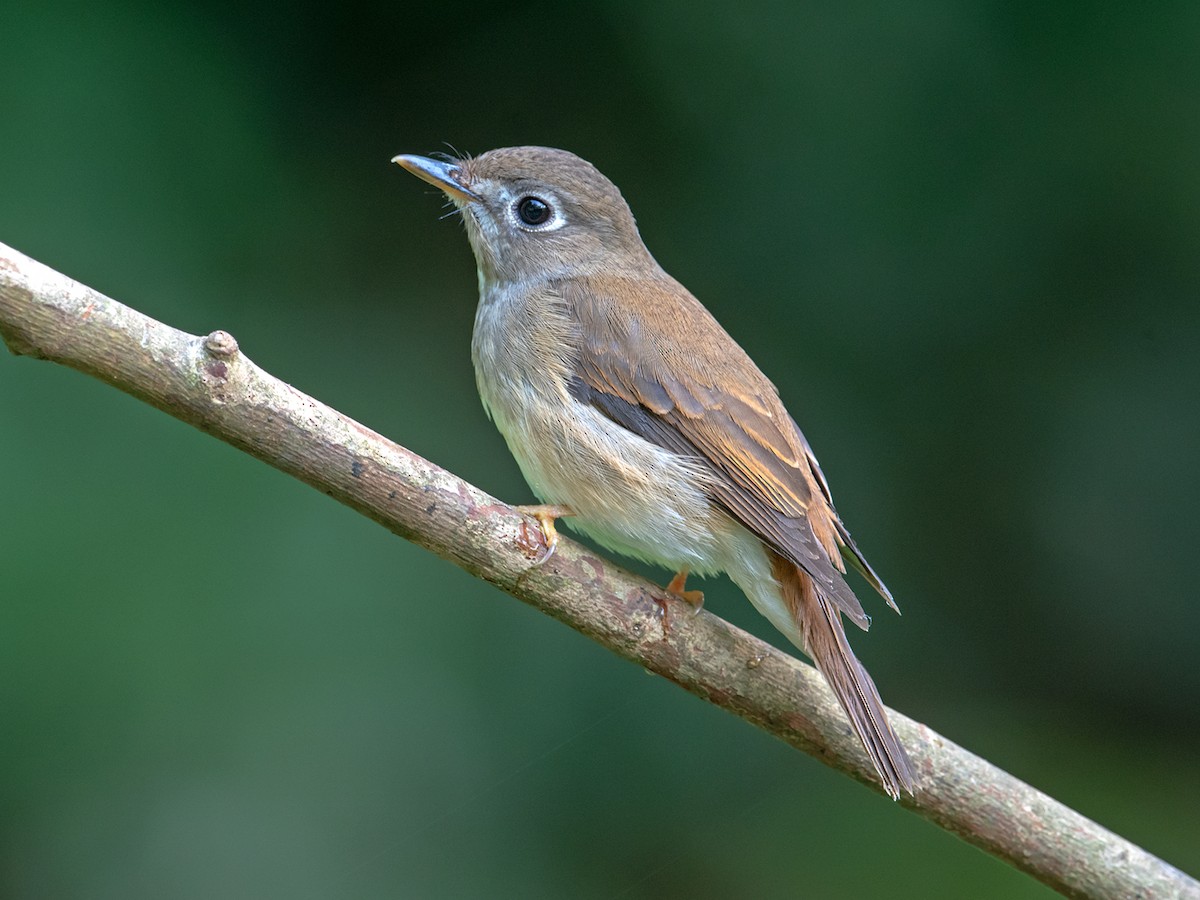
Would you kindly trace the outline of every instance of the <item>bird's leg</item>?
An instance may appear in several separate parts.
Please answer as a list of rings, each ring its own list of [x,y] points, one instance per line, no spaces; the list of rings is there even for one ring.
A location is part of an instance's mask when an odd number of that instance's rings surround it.
[[[516,510],[532,517],[539,523],[544,550],[532,563],[532,567],[540,566],[550,559],[556,550],[559,538],[555,525],[556,518],[574,515],[573,511],[569,506],[559,505],[538,504],[517,506]],[[536,551],[536,543],[529,537],[527,525],[523,523],[521,533],[518,539],[518,544],[524,551],[531,553]]]
[[[702,591],[696,590],[689,591],[685,589],[689,570],[685,567],[679,571],[665,587],[667,592],[683,600],[693,606],[697,612],[703,607],[704,595]]]

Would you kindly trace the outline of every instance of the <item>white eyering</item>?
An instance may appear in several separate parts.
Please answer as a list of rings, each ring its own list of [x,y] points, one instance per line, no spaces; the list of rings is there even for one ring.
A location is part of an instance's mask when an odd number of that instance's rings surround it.
[[[520,194],[506,199],[506,208],[509,221],[515,228],[528,233],[543,233],[558,230],[567,224],[567,220],[562,211],[562,205],[556,197],[546,192],[540,193],[530,192]],[[518,206],[527,198],[533,198],[545,203],[551,212],[551,218],[540,224],[532,225],[523,221],[517,210]]]

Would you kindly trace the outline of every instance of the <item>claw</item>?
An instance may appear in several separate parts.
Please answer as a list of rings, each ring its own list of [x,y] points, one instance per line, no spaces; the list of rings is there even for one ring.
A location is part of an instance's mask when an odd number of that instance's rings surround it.
[[[531,563],[531,568],[539,567],[548,561],[553,555],[560,540],[555,525],[555,519],[574,514],[570,507],[559,505],[528,505],[515,507],[519,511],[532,517],[539,523],[544,550]],[[527,533],[527,526],[523,524],[521,537],[517,540],[521,548],[531,552],[534,548],[534,542],[530,540]]]

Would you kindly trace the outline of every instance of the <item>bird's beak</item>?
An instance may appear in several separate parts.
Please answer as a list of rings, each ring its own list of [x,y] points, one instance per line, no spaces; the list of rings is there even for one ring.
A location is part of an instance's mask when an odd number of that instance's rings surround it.
[[[482,199],[479,195],[468,189],[462,182],[463,173],[461,167],[456,164],[414,155],[398,155],[391,160],[412,174],[443,191],[453,200],[471,202]]]

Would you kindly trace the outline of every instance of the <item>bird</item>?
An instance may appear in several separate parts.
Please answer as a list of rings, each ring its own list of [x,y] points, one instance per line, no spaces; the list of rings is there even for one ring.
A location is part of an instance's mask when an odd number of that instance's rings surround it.
[[[477,264],[479,292],[471,349],[480,397],[540,503],[522,508],[540,522],[547,558],[557,544],[557,518],[611,550],[676,572],[666,590],[695,604],[703,595],[685,590],[687,576],[726,573],[764,617],[817,665],[857,734],[885,792],[894,799],[917,790],[913,766],[894,731],[875,685],[848,643],[843,617],[866,631],[871,621],[845,578],[847,562],[898,613],[892,595],[858,548],[833,505],[831,490],[811,447],[784,405],[775,386],[702,304],[660,266],[645,246],[625,197],[595,166],[571,152],[547,147],[524,146],[496,149],[471,157],[398,155],[392,161],[444,193],[461,217]]]

